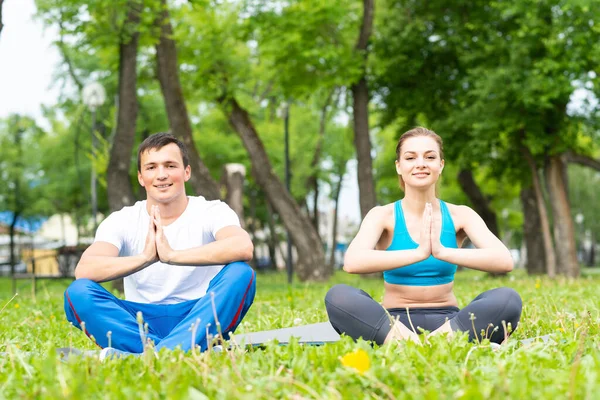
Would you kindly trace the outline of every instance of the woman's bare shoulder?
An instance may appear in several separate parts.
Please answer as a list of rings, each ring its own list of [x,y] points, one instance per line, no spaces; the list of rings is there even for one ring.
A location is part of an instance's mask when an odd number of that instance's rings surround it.
[[[388,217],[394,213],[394,203],[378,206],[376,206],[371,209],[367,215],[367,217],[378,218],[384,218]]]
[[[462,227],[467,219],[472,218],[474,214],[476,214],[474,210],[468,206],[464,205],[458,205],[446,202],[445,203],[447,206],[452,218],[454,223]]]

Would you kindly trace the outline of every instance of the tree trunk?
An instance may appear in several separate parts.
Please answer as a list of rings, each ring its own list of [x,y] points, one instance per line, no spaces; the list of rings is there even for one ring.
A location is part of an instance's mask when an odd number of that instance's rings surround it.
[[[240,164],[230,163],[224,166],[224,172],[226,191],[225,202],[237,213],[242,228],[245,225],[243,203],[243,192],[244,180],[246,172],[244,165]]]
[[[577,258],[575,238],[575,233],[570,206],[567,195],[567,187],[564,179],[566,164],[560,155],[549,156],[545,169],[545,177],[549,193],[549,197],[553,213],[553,227],[554,239],[557,251],[558,272],[569,277],[577,277],[581,274]]]
[[[345,172],[345,166],[338,171],[338,183],[335,189],[334,196],[334,209],[332,233],[332,238],[331,240],[332,246],[330,254],[330,259],[329,263],[333,271],[335,268],[335,256],[337,240],[338,214],[339,199],[341,191],[342,186],[343,176]]]
[[[311,173],[307,179],[306,184],[306,188],[312,188],[313,192],[314,200],[312,215],[312,221],[318,233],[319,231],[318,195],[319,194],[318,177],[319,164],[321,160],[322,147],[324,140],[327,121],[327,109],[330,103],[334,93],[333,89],[328,95],[322,108],[321,109],[318,137],[317,142],[311,163]]]
[[[546,258],[544,242],[544,236],[542,230],[542,223],[540,219],[540,213],[537,206],[536,194],[534,189],[531,187],[529,188],[523,188],[520,193],[523,212],[523,230],[526,248],[526,269],[529,275],[546,274]]]
[[[179,78],[176,45],[172,38],[173,33],[168,10],[165,0],[161,0],[162,10],[161,17],[157,19],[157,24],[161,30],[160,42],[156,45],[157,69],[157,74],[164,100],[167,114],[172,133],[183,141],[188,150],[192,172],[190,182],[196,194],[201,195],[210,200],[219,199],[220,195],[218,185],[211,176],[208,169],[202,160],[194,143],[191,125],[186,107],[182,89]]]
[[[298,253],[298,260],[296,264],[296,273],[301,281],[313,280],[320,281],[328,279],[331,274],[331,269],[325,264],[325,255],[319,235],[308,217],[301,212],[300,208],[279,178],[274,172],[263,145],[250,119],[246,110],[242,109],[235,98],[220,98],[219,101],[222,105],[230,123],[242,140],[252,163],[252,172],[256,181],[265,193],[270,203],[280,216],[291,236]]]
[[[269,229],[268,247],[269,253],[269,258],[272,266],[274,270],[277,270],[278,268],[276,257],[276,252],[278,245],[279,239],[278,241],[277,235],[273,213],[272,207],[267,199],[266,203],[267,211],[267,221]]]
[[[486,197],[481,191],[473,176],[472,171],[464,169],[459,171],[458,176],[458,181],[463,191],[467,196],[471,202],[475,210],[482,218],[490,231],[499,238],[500,234],[498,226],[496,213],[491,209],[489,200]]]
[[[10,251],[10,262],[11,276],[13,284],[12,283],[13,294],[17,293],[16,292],[16,281],[14,277],[16,271],[15,267],[16,267],[17,258],[15,248],[15,244],[16,224],[20,215],[20,211],[13,212],[13,218],[11,224],[9,228],[10,244],[9,243]]]
[[[109,207],[112,212],[133,204],[135,199],[130,179],[129,172],[135,138],[136,122],[138,111],[138,105],[136,89],[137,75],[136,71],[139,33],[138,28],[140,19],[141,3],[134,1],[129,1],[130,8],[123,29],[122,39],[120,46],[118,113],[116,131],[111,149],[109,162],[107,170],[107,192]]]
[[[253,255],[252,259],[249,263],[253,269],[257,270],[258,268],[257,246],[258,242],[256,232],[257,228],[256,217],[256,192],[250,192],[249,199],[249,207],[250,215],[249,222],[247,226],[247,230],[254,244],[253,249]]]
[[[551,277],[555,276],[557,272],[556,257],[550,231],[550,227],[548,214],[543,194],[542,186],[539,177],[536,163],[528,148],[522,145],[521,150],[529,166],[532,179],[532,184],[535,195],[537,207],[539,214],[540,227],[542,232],[547,274]]]
[[[357,154],[357,171],[360,200],[361,217],[364,218],[370,209],[376,206],[377,202],[373,177],[372,168],[371,146],[369,134],[369,94],[366,76],[366,67],[368,54],[367,47],[372,30],[374,11],[374,0],[363,0],[363,19],[359,36],[355,49],[363,55],[362,75],[358,81],[351,86],[353,102],[354,142]]]
[[[594,232],[592,232],[591,237],[591,243],[588,266],[593,267],[595,266],[596,260],[596,244]]]
[[[4,26],[2,21],[2,8],[4,0],[0,0],[0,35]]]

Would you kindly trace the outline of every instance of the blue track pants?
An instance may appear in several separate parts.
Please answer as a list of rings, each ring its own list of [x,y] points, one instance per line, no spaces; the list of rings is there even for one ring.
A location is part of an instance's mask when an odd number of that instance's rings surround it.
[[[118,299],[97,283],[88,279],[77,279],[66,289],[64,296],[64,306],[67,319],[76,327],[83,330],[81,323],[85,322],[85,333],[92,338],[102,349],[109,346],[108,332],[110,331],[110,347],[133,353],[141,353],[144,349],[137,320],[137,312],[142,311],[144,322],[148,324],[148,338],[153,341],[157,350],[164,348],[173,349],[179,346],[185,351],[190,350],[194,342],[203,351],[207,349],[207,325],[209,335],[216,336],[218,333],[211,293],[214,293],[214,307],[224,337],[228,339],[228,334],[234,331],[252,304],[256,290],[255,273],[247,263],[235,262],[225,266],[210,282],[206,295],[201,298],[174,304],[149,304],[132,302]],[[193,339],[190,326],[200,320]]]

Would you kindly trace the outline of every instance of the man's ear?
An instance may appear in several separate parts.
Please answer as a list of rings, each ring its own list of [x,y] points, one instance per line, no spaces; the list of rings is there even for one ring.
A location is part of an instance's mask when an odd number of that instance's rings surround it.
[[[139,182],[140,186],[144,187],[143,179],[142,178],[141,173],[139,170],[137,174],[138,180],[138,184]]]
[[[189,181],[189,180],[191,176],[191,166],[189,165],[188,164],[185,168],[185,173],[184,180],[185,182]]]

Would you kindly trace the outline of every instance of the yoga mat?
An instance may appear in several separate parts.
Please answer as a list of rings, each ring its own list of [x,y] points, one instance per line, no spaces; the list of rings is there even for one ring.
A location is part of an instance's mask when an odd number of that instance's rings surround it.
[[[337,342],[340,338],[339,334],[335,331],[329,322],[323,322],[314,324],[264,331],[235,335],[231,335],[231,341],[241,346],[250,345],[261,345],[273,340],[277,340],[281,344],[288,344],[294,336],[301,343],[312,345],[321,345],[327,343]]]
[[[339,334],[335,331],[329,322],[323,322],[314,324],[271,330],[236,335],[232,335],[232,341],[240,346],[249,345],[257,346],[262,345],[270,341],[277,340],[279,344],[288,344],[293,337],[297,338],[299,343],[314,345],[321,345],[338,341],[340,338]],[[521,345],[528,345],[540,341],[544,343],[553,342],[551,335],[544,335],[520,340]]]

